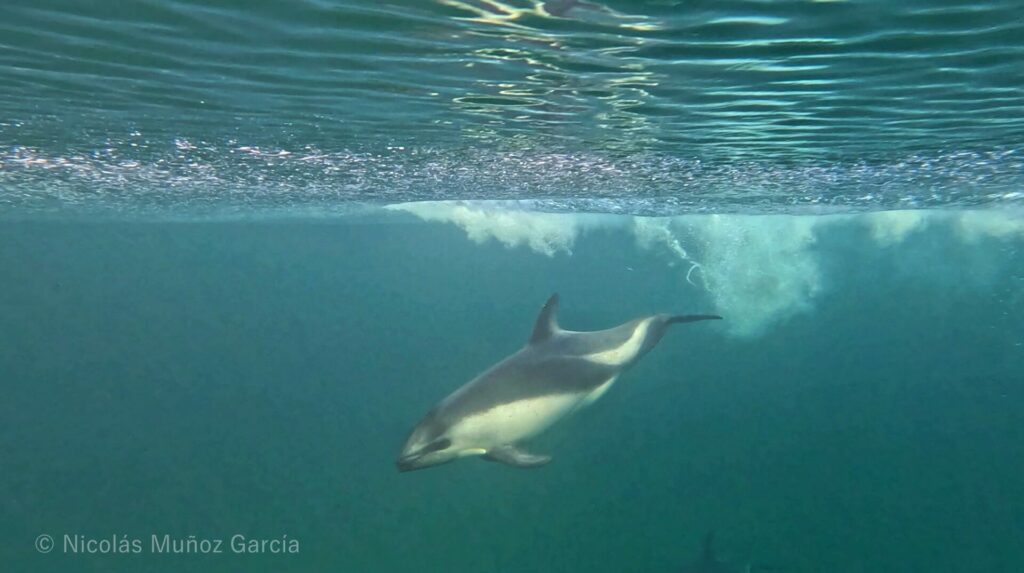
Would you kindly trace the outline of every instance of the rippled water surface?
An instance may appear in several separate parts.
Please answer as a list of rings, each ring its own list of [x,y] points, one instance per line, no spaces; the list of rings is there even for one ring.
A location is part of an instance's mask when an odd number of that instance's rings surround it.
[[[648,212],[784,210],[807,205],[870,208],[954,206],[1020,202],[1024,165],[1024,5],[1020,1],[676,1],[622,2],[461,0],[361,2],[327,1],[205,3],[188,1],[84,2],[9,0],[0,9],[0,205],[17,210],[114,210],[189,213],[202,211],[347,210],[354,202],[387,203],[426,199],[531,199],[550,209]]]

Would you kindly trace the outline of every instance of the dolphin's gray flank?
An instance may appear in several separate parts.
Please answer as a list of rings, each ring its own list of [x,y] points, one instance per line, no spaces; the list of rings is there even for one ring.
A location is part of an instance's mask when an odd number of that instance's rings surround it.
[[[463,456],[476,455],[518,467],[537,467],[548,462],[550,457],[527,453],[517,446],[518,442],[536,435],[567,414],[597,399],[613,384],[617,377],[653,348],[671,324],[722,318],[715,315],[678,315],[658,314],[633,320],[619,326],[600,331],[582,332],[563,330],[557,322],[558,294],[553,294],[541,309],[527,345],[458,389],[430,410],[407,439],[397,463],[400,472],[447,463]]]

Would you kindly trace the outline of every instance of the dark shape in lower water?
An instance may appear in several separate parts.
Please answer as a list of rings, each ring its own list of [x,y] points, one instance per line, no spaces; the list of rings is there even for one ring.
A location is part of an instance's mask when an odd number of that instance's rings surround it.
[[[701,554],[699,558],[679,571],[679,573],[766,573],[782,570],[762,565],[747,564],[742,567],[718,560],[714,548],[714,539],[715,535],[712,530],[705,535]]]
[[[677,315],[659,314],[637,319],[607,330],[588,332],[561,330],[556,318],[558,298],[556,293],[550,297],[538,316],[528,344],[457,390],[434,407],[415,428],[406,442],[396,464],[401,471],[420,469],[452,461],[460,457],[476,455],[517,467],[538,467],[550,461],[550,456],[530,454],[517,447],[518,443],[539,433],[569,413],[598,399],[614,382],[619,375],[654,347],[671,324],[722,318],[715,315]]]
[[[737,573],[737,570],[733,568],[727,563],[717,560],[714,549],[714,532],[708,532],[705,537],[700,557],[695,561],[682,569],[680,573]]]

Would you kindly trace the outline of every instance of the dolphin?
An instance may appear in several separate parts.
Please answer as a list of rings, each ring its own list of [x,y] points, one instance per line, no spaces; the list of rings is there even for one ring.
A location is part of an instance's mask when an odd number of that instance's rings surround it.
[[[658,343],[669,326],[673,324],[722,318],[716,315],[678,315],[660,314],[639,318],[606,330],[587,332],[563,330],[557,320],[558,293],[551,296],[541,309],[527,345],[481,374],[448,396],[430,410],[409,435],[397,460],[398,470],[403,472],[435,466],[466,456],[482,456],[486,459],[522,468],[540,467],[551,460],[551,456],[528,453],[519,447],[520,442],[538,434],[569,413],[596,400],[608,390],[620,373],[634,364]]]
[[[742,567],[733,565],[727,562],[718,560],[714,548],[714,532],[708,532],[703,540],[702,552],[699,558],[682,569],[679,573],[751,573],[780,571],[779,569],[763,565],[757,565],[749,563]]]

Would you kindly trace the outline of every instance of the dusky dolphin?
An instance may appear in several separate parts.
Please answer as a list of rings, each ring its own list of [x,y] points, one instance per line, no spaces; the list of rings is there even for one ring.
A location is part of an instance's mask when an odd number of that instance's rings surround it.
[[[430,410],[409,436],[397,461],[398,471],[409,471],[443,464],[464,456],[479,455],[486,459],[524,468],[542,466],[551,460],[550,456],[527,453],[517,446],[520,442],[534,436],[577,408],[592,403],[608,390],[620,373],[634,364],[658,343],[671,324],[722,318],[715,315],[679,315],[659,314],[636,319],[611,329],[589,332],[561,330],[556,319],[558,293],[550,297],[540,312],[527,345],[455,391]]]
[[[737,566],[718,559],[714,549],[714,532],[708,532],[704,539],[701,554],[699,558],[682,569],[679,573],[751,573],[781,571],[768,566],[749,563],[744,566]]]

